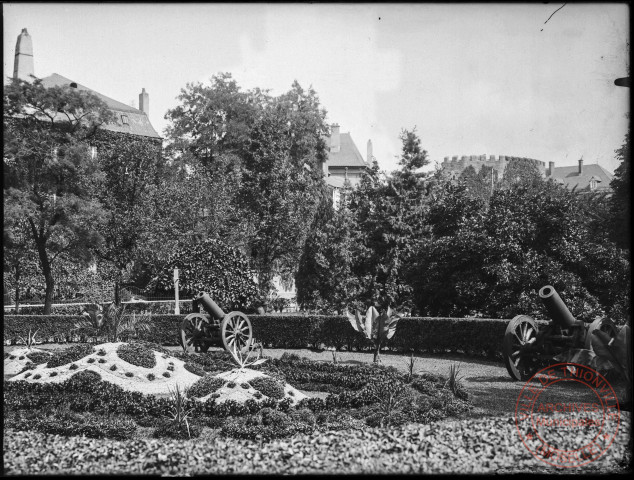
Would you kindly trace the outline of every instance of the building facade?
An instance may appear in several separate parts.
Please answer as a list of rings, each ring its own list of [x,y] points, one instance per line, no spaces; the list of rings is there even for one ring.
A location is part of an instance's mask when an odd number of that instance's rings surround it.
[[[614,176],[598,164],[584,164],[583,158],[579,159],[577,166],[571,166],[555,167],[555,162],[550,161],[547,166],[545,162],[531,158],[521,157],[486,155],[461,156],[445,157],[440,166],[452,179],[457,179],[463,170],[469,166],[473,166],[477,173],[483,166],[491,168],[494,176],[499,182],[502,178],[506,167],[511,160],[520,160],[534,163],[543,178],[552,180],[576,192],[611,192],[610,183]]]

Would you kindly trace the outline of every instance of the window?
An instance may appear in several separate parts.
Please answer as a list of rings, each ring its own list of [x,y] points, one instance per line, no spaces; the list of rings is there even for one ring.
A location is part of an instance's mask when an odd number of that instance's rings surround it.
[[[597,186],[597,182],[593,177],[590,182],[590,190],[592,191],[596,190]]]
[[[124,125],[129,125],[128,116],[126,115],[121,115],[121,120]]]

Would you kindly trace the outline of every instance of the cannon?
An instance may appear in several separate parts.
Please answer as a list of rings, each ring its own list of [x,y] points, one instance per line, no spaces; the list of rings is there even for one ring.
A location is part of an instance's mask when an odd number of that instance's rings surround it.
[[[505,365],[510,376],[515,380],[527,380],[541,368],[548,365],[556,355],[572,349],[584,349],[592,350],[592,334],[594,330],[599,329],[614,338],[618,332],[614,323],[608,319],[598,319],[590,323],[576,320],[552,285],[546,285],[539,290],[539,295],[551,319],[546,325],[538,326],[534,319],[526,315],[518,315],[511,320],[506,329],[503,341],[503,353]]]
[[[253,338],[251,322],[243,312],[233,311],[226,315],[207,293],[201,292],[192,300],[193,312],[185,317],[180,326],[179,337],[179,342],[185,352],[205,353],[212,346],[221,346],[228,351],[243,351],[251,347]],[[201,306],[207,313],[201,313]]]

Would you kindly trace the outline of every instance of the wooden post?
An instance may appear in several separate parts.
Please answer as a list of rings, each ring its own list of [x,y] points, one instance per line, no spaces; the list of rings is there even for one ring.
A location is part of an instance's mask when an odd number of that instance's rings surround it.
[[[174,268],[174,278],[175,300],[175,307],[174,311],[176,315],[180,315],[179,294],[179,273],[178,268]]]

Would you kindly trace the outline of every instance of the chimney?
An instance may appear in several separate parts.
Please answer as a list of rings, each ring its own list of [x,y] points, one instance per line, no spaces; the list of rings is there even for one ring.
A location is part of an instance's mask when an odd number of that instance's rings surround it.
[[[26,28],[23,28],[21,34],[18,36],[15,51],[13,79],[16,80],[20,79],[32,82],[34,74],[33,49],[32,44],[32,40]]]
[[[330,148],[331,152],[335,153],[340,151],[340,126],[337,124],[333,124],[331,125]]]
[[[583,164],[583,157],[581,157],[578,161],[578,174],[580,175],[582,174]]]
[[[367,156],[366,161],[368,165],[372,165],[373,157],[373,151],[372,144],[371,140],[368,140],[367,145]]]
[[[552,176],[554,171],[554,163],[553,161],[549,161],[548,176]]]
[[[142,92],[139,95],[139,110],[143,111],[146,115],[149,115],[149,95],[145,90],[145,88],[142,88]]]

